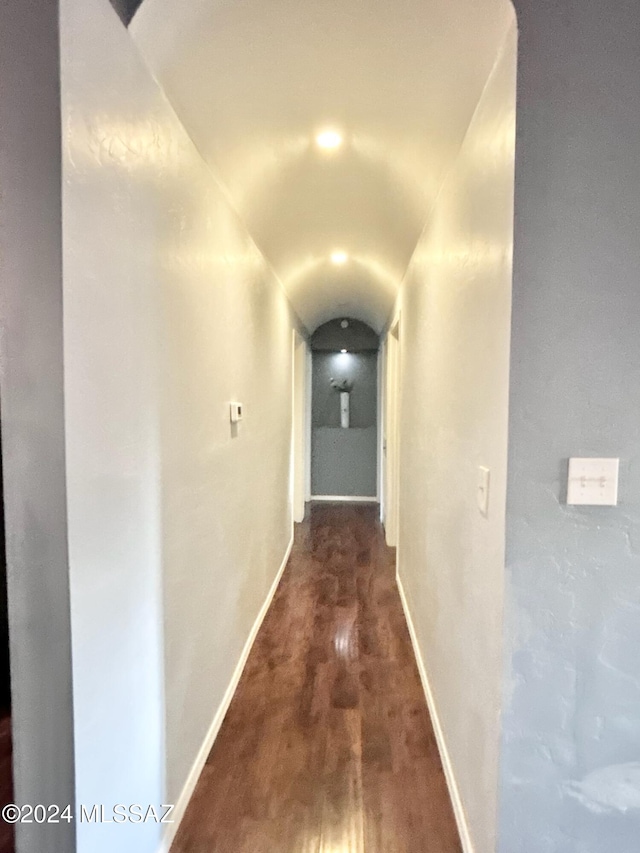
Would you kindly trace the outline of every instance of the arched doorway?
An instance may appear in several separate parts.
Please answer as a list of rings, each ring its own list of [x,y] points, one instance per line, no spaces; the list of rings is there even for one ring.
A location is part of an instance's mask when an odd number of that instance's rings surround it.
[[[354,501],[377,501],[378,463],[378,335],[365,323],[349,318],[339,318],[321,325],[311,338],[312,365],[311,437],[311,499],[336,499]]]

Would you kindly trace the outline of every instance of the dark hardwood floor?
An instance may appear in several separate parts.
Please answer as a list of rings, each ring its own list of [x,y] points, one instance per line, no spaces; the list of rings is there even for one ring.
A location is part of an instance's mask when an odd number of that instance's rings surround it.
[[[172,853],[460,853],[461,848],[433,733],[395,581],[394,554],[385,545],[375,506],[312,504],[308,519],[298,527],[293,552],[173,846]]]
[[[9,803],[13,802],[12,749],[11,718],[7,710],[0,715],[0,809]],[[0,853],[14,853],[14,826],[0,819]]]

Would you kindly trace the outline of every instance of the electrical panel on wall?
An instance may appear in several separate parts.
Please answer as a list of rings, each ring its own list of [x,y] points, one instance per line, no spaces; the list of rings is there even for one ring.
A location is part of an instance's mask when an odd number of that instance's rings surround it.
[[[569,462],[568,475],[567,504],[572,505],[615,506],[618,502],[618,484],[619,458],[571,458]]]

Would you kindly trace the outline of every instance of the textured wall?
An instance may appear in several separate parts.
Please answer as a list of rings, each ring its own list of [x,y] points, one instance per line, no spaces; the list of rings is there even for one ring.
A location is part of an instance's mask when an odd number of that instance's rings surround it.
[[[504,525],[513,205],[516,26],[512,26],[459,153],[441,189],[436,206],[412,262],[402,291],[400,325],[401,368],[399,569],[437,709],[475,853],[494,853],[502,656],[502,608],[504,565]],[[481,515],[476,498],[479,465],[491,470],[489,517]]]
[[[634,0],[605,5],[595,0],[518,0],[520,43],[509,473],[507,529],[507,642],[501,802],[500,853],[636,853],[640,846],[640,496],[640,288],[640,5]],[[567,458],[571,456],[620,456],[620,505],[615,508],[568,507],[566,501]]]
[[[62,0],[62,36],[66,412],[78,800],[86,803],[175,802],[216,713],[257,613],[279,567],[291,534],[290,481],[292,322],[287,300],[139,57],[129,35],[106,0]],[[160,827],[149,825],[80,825],[78,853],[157,853]],[[228,420],[231,399],[244,403],[244,420],[236,430]]]

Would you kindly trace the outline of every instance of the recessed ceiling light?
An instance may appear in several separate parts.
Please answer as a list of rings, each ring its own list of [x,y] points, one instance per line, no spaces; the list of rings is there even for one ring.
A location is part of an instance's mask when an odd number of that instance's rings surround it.
[[[343,136],[339,131],[331,129],[327,129],[318,133],[315,138],[316,143],[320,148],[328,150],[334,150],[340,147],[343,142]]]
[[[346,263],[348,259],[348,256],[346,252],[341,250],[336,250],[331,253],[330,260],[335,265],[342,265]]]

